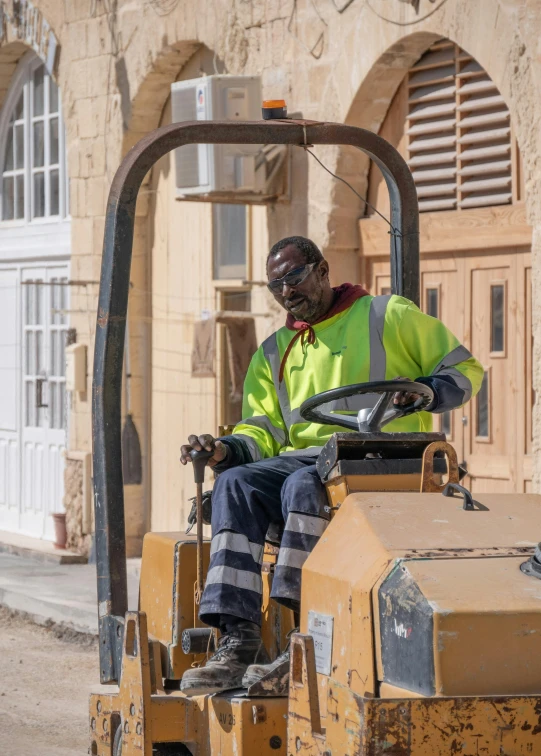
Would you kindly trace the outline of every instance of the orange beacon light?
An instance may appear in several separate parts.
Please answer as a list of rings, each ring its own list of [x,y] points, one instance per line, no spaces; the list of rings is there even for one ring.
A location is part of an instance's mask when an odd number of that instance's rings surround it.
[[[281,99],[275,100],[264,100],[262,104],[262,116],[264,120],[282,119],[287,117],[287,106],[285,100]]]

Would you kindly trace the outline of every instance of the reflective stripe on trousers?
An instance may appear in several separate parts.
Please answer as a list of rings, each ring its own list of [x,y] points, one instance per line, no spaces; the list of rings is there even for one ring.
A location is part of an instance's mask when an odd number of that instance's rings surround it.
[[[276,600],[289,606],[300,599],[300,575],[302,565],[326,526],[328,515],[325,511],[327,497],[316,470],[313,458],[306,457],[280,456],[232,468],[218,476],[213,492],[211,557],[205,588],[200,607],[202,621],[212,626],[219,626],[221,614],[233,615],[259,624],[261,620],[262,583],[261,568],[266,533],[271,523],[285,523],[285,529],[273,583],[272,595]]]
[[[300,601],[302,567],[324,531],[328,524],[328,520],[322,517],[310,515],[299,512],[290,512],[287,519],[276,565],[272,588],[271,597],[292,608],[296,608]]]

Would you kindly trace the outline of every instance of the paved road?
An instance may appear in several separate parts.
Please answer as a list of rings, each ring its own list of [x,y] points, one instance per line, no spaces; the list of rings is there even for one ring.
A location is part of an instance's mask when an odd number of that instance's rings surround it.
[[[88,751],[87,708],[89,690],[97,685],[99,672],[96,640],[79,636],[67,630],[58,638],[53,632],[14,615],[7,609],[0,607],[0,753],[4,756],[84,756]]]

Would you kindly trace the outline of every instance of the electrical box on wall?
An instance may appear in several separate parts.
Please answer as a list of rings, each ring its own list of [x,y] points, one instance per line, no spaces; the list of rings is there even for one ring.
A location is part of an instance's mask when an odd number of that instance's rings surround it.
[[[278,176],[285,164],[287,149],[284,145],[269,145],[191,144],[175,150],[176,194],[178,199],[201,199],[228,202],[256,202],[285,193],[283,176]],[[261,120],[261,79],[255,76],[212,75],[190,80],[174,82],[171,87],[172,113],[173,122],[204,120],[221,120],[242,121]]]
[[[74,343],[66,347],[66,390],[81,393],[86,392],[87,388],[87,374],[86,345]]]

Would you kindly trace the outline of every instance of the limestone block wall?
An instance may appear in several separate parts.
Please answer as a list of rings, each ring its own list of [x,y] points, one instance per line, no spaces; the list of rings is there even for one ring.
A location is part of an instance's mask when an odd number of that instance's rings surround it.
[[[85,533],[83,525],[84,519],[83,509],[85,505],[84,496],[84,463],[80,460],[67,458],[64,473],[64,485],[65,489],[64,500],[64,506],[66,511],[67,549],[84,554],[88,554],[91,546],[91,537],[89,533]]]

